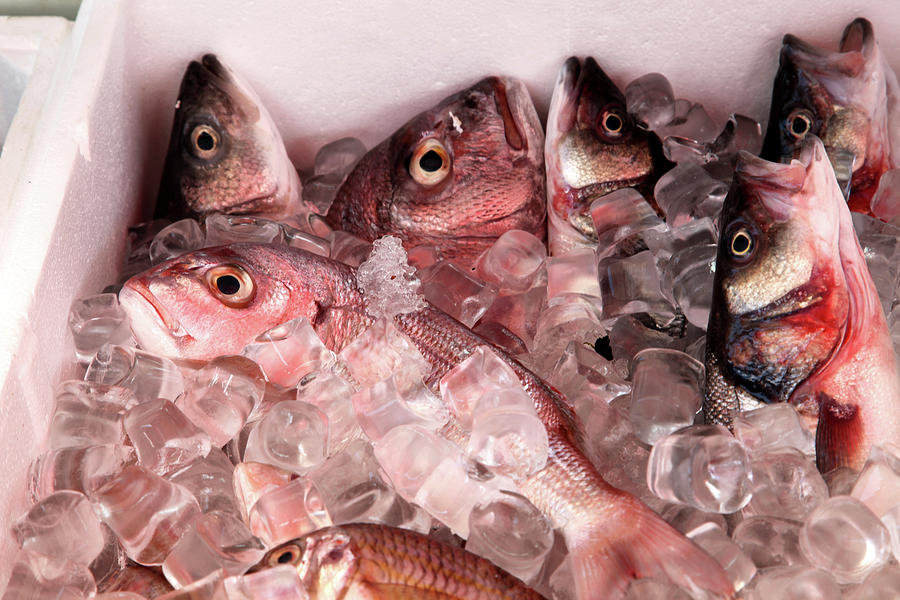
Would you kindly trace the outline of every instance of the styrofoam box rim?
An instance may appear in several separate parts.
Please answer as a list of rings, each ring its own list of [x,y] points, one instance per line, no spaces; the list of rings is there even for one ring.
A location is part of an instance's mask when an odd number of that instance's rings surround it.
[[[42,450],[55,384],[74,373],[65,322],[72,299],[96,292],[115,280],[125,245],[125,227],[145,218],[156,192],[180,78],[187,61],[211,50],[251,82],[280,128],[294,162],[307,168],[321,143],[352,134],[372,146],[415,113],[487,74],[507,74],[525,80],[540,112],[545,114],[558,68],[569,55],[593,55],[620,85],[653,70],[669,76],[677,95],[703,102],[720,124],[731,110],[765,121],[781,36],[789,31],[822,46],[834,48],[845,24],[860,14],[872,20],[882,49],[893,65],[900,65],[900,38],[889,33],[900,29],[900,13],[888,2],[874,6],[838,0],[736,2],[722,0],[686,5],[645,0],[616,4],[579,0],[527,4],[510,0],[467,0],[429,5],[396,0],[382,3],[215,0],[132,2],[125,0],[85,0],[71,33],[63,45],[45,100],[30,118],[30,140],[15,173],[4,174],[0,187],[8,192],[9,208],[0,225],[0,279],[8,292],[0,297],[0,376],[4,383],[0,406],[0,467],[5,476],[0,495],[0,534],[26,507],[26,466]],[[0,583],[7,580],[16,549],[8,537],[0,547]]]

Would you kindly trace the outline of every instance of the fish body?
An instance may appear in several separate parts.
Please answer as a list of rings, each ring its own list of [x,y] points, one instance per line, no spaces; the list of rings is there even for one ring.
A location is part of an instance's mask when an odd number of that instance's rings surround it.
[[[704,413],[708,422],[731,424],[731,413],[771,402],[790,402],[797,408],[816,437],[817,464],[823,473],[841,465],[860,470],[872,445],[900,439],[900,382],[893,347],[879,299],[854,231],[850,215],[822,143],[812,136],[804,144],[799,159],[787,164],[773,163],[742,153],[737,164],[733,183],[724,204],[707,341],[707,380]]]
[[[433,108],[418,115],[370,151],[356,165],[337,192],[326,218],[329,225],[370,241],[387,234],[399,237],[407,248],[425,244],[439,247],[443,256],[468,266],[499,236],[510,229],[522,229],[543,238],[545,230],[545,182],[543,166],[543,131],[525,84],[512,78],[489,77],[445,99]]]
[[[417,532],[382,525],[365,523],[341,525],[322,529],[271,549],[254,570],[285,565],[294,565],[311,600],[337,600],[347,598],[421,600],[539,600],[543,598],[517,579],[486,560],[463,549],[445,544]]]
[[[591,247],[597,243],[597,233],[588,209],[595,198],[625,187],[634,187],[653,203],[652,192],[656,181],[672,165],[664,157],[659,139],[654,133],[639,128],[626,109],[625,96],[592,58],[580,59],[573,57],[564,62],[555,86],[548,116],[545,149],[548,201],[548,234],[551,254],[560,254],[576,247]]]
[[[176,219],[215,212],[264,215],[274,218],[289,217],[301,212],[301,185],[299,177],[287,154],[283,141],[272,119],[251,87],[214,55],[208,54],[189,64],[182,79],[156,209],[156,217]]]
[[[237,353],[260,333],[288,319],[306,316],[328,348],[338,352],[372,323],[362,294],[357,290],[354,268],[295,248],[238,244],[193,252],[163,264],[126,282],[119,299],[131,316],[133,327],[142,344],[149,349],[196,358]],[[521,492],[563,532],[571,555],[578,598],[621,598],[630,578],[665,575],[681,585],[699,587],[720,595],[730,594],[733,588],[719,565],[632,495],[608,485],[582,452],[581,426],[562,395],[495,345],[493,350],[513,368],[531,398],[548,434],[550,453],[546,467],[520,484]],[[433,387],[447,372],[481,346],[491,344],[454,319],[429,305],[418,311],[394,316],[395,326],[409,337],[431,366],[426,382]]]
[[[814,135],[823,141],[843,187],[849,186],[848,203],[853,211],[871,214],[871,201],[883,173],[896,167],[900,153],[900,89],[897,78],[878,46],[871,23],[859,17],[845,28],[838,52],[829,52],[811,45],[792,35],[785,35],[773,87],[771,110],[761,156],[767,160],[787,162],[798,155],[806,137]]]

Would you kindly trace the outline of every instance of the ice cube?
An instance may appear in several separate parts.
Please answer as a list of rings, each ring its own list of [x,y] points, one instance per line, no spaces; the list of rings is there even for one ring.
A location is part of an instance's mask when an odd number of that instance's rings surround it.
[[[289,246],[302,249],[314,254],[325,257],[330,257],[330,243],[325,239],[306,232],[295,229],[282,224],[286,242]]]
[[[137,461],[133,448],[119,445],[104,445],[85,447],[71,447],[52,450],[34,460],[29,469],[31,497],[36,501],[60,490],[74,490],[90,495],[93,490],[106,481],[114,477],[128,465]]]
[[[491,337],[484,334],[481,328],[487,325],[494,324],[500,325],[514,335],[528,347],[533,346],[533,341],[536,331],[536,323],[547,302],[546,286],[534,286],[525,293],[502,295],[496,298],[474,329],[474,330],[492,341]]]
[[[695,425],[666,436],[655,444],[650,455],[647,477],[648,486],[653,493],[666,500],[685,503],[707,512],[730,513],[743,508],[751,499],[751,477],[750,460],[743,446],[722,426]]]
[[[207,455],[211,447],[209,436],[198,428],[169,400],[161,399],[143,403],[129,410],[124,419],[124,426],[130,440],[136,451],[139,463],[146,468],[162,475],[180,467],[193,460]]]
[[[780,448],[761,454],[755,453],[752,458],[752,498],[743,510],[745,515],[774,516],[801,521],[815,508],[828,498],[828,488],[812,460],[795,448]]]
[[[328,368],[334,363],[335,355],[323,344],[318,335],[305,317],[299,317],[270,329],[257,337],[255,341],[242,349],[242,355],[257,363],[269,381],[285,387],[296,387],[303,377],[313,372]]]
[[[157,596],[155,600],[220,600],[226,597],[224,590],[224,575],[222,571],[218,570],[197,581],[176,590]],[[99,595],[96,599],[100,600]]]
[[[872,214],[883,221],[897,225],[900,225],[900,168],[894,168],[882,174],[879,180],[879,184],[870,204]]]
[[[704,369],[702,363],[677,350],[650,348],[637,353],[633,362],[633,385],[630,408],[630,416],[636,437],[648,444],[653,445],[661,438],[693,423],[702,403],[702,389],[704,378]]]
[[[89,501],[82,493],[74,491],[59,491],[44,498],[16,520],[12,528],[13,534],[20,548],[36,553],[67,560],[87,566],[101,553],[105,544],[104,536],[100,521],[94,513]]]
[[[532,359],[541,373],[549,373],[570,342],[594,344],[595,340],[606,333],[600,322],[599,316],[594,306],[587,302],[574,301],[550,306],[540,314],[534,339]]]
[[[215,359],[196,372],[192,378],[186,382],[186,392],[176,400],[176,405],[194,425],[204,431],[210,438],[213,446],[221,447],[238,434],[246,423],[252,411],[261,402],[265,389],[265,381],[263,373],[256,363],[242,356],[224,356]]]
[[[624,600],[690,600],[691,596],[685,591],[673,584],[648,578],[640,578],[632,581],[629,586]]]
[[[803,554],[811,564],[831,573],[840,584],[859,583],[867,576],[887,563],[891,554],[889,535],[885,526],[872,511],[857,499],[847,496],[836,496],[821,503],[808,517],[800,533],[800,546]]]
[[[519,380],[513,369],[488,346],[480,345],[467,358],[448,371],[440,380],[439,387],[443,400],[451,409],[463,428],[471,429],[473,415],[476,403],[487,392],[493,389],[501,389],[521,387]]]
[[[330,242],[330,257],[335,260],[339,261],[354,267],[358,267],[367,259],[371,252],[372,248],[372,244],[353,235],[339,230],[329,232],[326,239]]]
[[[683,249],[676,252],[666,264],[662,281],[663,288],[671,286],[674,298],[682,312],[690,323],[704,330],[707,326],[710,314],[717,248],[716,244],[706,244]]]
[[[253,427],[249,435],[244,455],[244,460],[269,464],[301,474],[307,472],[324,461],[327,447],[328,429],[328,421],[324,413],[316,407],[308,403],[296,401],[284,401],[278,403],[259,421]]]
[[[496,286],[478,279],[471,272],[467,272],[452,262],[442,260],[422,271],[421,291],[429,302],[471,328],[486,312],[499,294]]]
[[[900,280],[900,227],[886,223],[855,211],[852,215],[853,223],[869,272],[876,287],[885,314],[889,314],[894,305]]]
[[[666,217],[666,223],[671,227],[681,226],[693,219],[709,217],[717,220],[728,188],[724,183],[711,177],[704,169],[693,164],[681,164],[661,176],[654,189],[654,197]]]
[[[432,266],[442,259],[441,252],[439,248],[435,246],[422,244],[407,250],[407,258],[408,264],[419,270]]]
[[[120,386],[132,391],[139,403],[162,398],[174,401],[184,390],[183,376],[176,364],[170,359],[139,350],[118,345],[104,345],[97,353],[87,368],[84,378],[86,382]]]
[[[325,173],[317,174],[304,180],[301,195],[304,204],[312,209],[316,214],[323,215],[327,213],[333,202],[337,192],[344,180],[346,175],[338,172]]]
[[[699,546],[717,561],[724,569],[736,591],[740,591],[756,574],[757,569],[750,557],[736,544],[726,534],[719,526],[711,523],[706,523],[689,532],[685,535]]]
[[[187,490],[162,478],[141,466],[133,465],[125,468],[121,473],[92,493],[91,499],[102,520],[115,532],[127,554],[133,561],[146,565],[159,565],[200,513],[198,502]]]
[[[123,413],[136,402],[132,393],[128,389],[73,380],[60,385],[57,392],[55,409],[51,419],[49,438],[50,449],[77,446],[86,446],[110,444],[124,444]]]
[[[466,452],[468,459],[486,467],[489,471],[520,481],[545,467],[549,453],[548,440],[546,428],[535,412],[533,402],[520,386],[511,388],[486,391],[476,404],[473,414],[472,431],[468,441]]]
[[[206,246],[206,237],[202,231],[198,222],[192,218],[185,218],[169,225],[157,233],[149,247],[149,255],[151,263],[156,264]]]
[[[239,215],[229,215],[218,213],[212,213],[207,216],[205,220],[206,241],[205,246],[209,247],[237,243],[250,243],[273,244],[283,243],[284,237],[282,228],[277,222],[264,218]]]
[[[705,523],[712,523],[718,526],[723,530],[727,530],[725,518],[721,514],[704,512],[683,504],[670,503],[660,512],[660,516],[680,532],[686,533]]]
[[[788,403],[775,403],[753,410],[740,413],[734,416],[734,434],[753,455],[762,454],[778,448],[794,447],[808,456],[814,456],[815,452],[813,437],[801,421],[796,409]]]
[[[331,525],[331,521],[315,488],[307,478],[299,478],[271,490],[261,496],[249,511],[249,519],[253,533],[262,540],[264,544],[268,548],[304,535],[322,527]]]
[[[353,405],[360,425],[370,440],[375,441],[381,438],[396,426],[407,424],[416,424],[436,432],[449,420],[450,414],[420,379],[400,373],[352,395]]]
[[[466,550],[483,557],[527,583],[536,576],[553,544],[553,528],[544,515],[520,494],[502,492],[490,501],[479,503],[472,510],[469,517],[469,536],[466,542]]]
[[[599,299],[601,295],[600,285],[598,279],[597,261],[594,251],[588,248],[580,248],[547,259],[547,273],[548,281],[547,293],[553,305],[552,299],[565,294],[579,294],[583,296]]]
[[[460,452],[459,448],[436,433],[417,425],[401,425],[392,429],[383,437],[374,443],[374,454],[385,474],[390,479],[395,490],[408,501],[412,501],[426,479],[445,458],[458,456]]]
[[[673,120],[655,130],[658,136],[663,140],[670,136],[687,138],[700,142],[712,141],[717,135],[718,131],[714,123],[701,104],[678,98],[675,102],[675,113]]]
[[[476,265],[476,272],[483,280],[496,286],[501,290],[521,293],[527,291],[534,282],[547,257],[547,252],[543,242],[532,234],[521,230],[511,230],[502,234],[479,258]]]
[[[848,467],[842,466],[831,470],[824,474],[823,477],[829,489],[829,496],[850,495],[853,487],[860,473]]]
[[[653,233],[658,235],[667,230],[666,225],[660,220],[655,211],[639,191],[633,188],[622,188],[596,198],[590,205],[590,213],[598,236],[597,255],[601,259],[611,256],[626,256],[641,250],[645,243],[644,237]]]
[[[900,567],[893,565],[888,565],[879,570],[874,572],[867,577],[862,584],[855,588],[845,595],[846,600],[881,600],[889,598],[900,598]]]
[[[704,217],[698,219],[694,219],[678,227],[648,230],[643,236],[650,251],[661,261],[668,261],[677,252],[699,246],[718,244],[718,233],[712,218]]]
[[[369,314],[378,317],[390,317],[419,310],[425,306],[424,297],[419,291],[420,283],[415,268],[408,264],[407,254],[399,238],[392,236],[385,236],[376,240],[368,257],[357,269],[357,286],[364,296]]]
[[[245,600],[309,600],[310,597],[308,591],[300,579],[297,567],[290,565],[284,565],[269,568],[256,572],[243,575],[237,575],[229,577],[224,580],[224,587],[227,598]]]
[[[70,308],[68,319],[68,325],[73,337],[77,361],[82,364],[88,364],[104,344],[114,344],[132,346],[136,344],[130,329],[130,320],[119,304],[117,295],[113,293],[103,293],[74,300]]]
[[[761,570],[758,574],[744,591],[744,597],[748,600],[771,600],[775,599],[794,600],[840,600],[842,596],[840,588],[832,576],[822,570],[803,565],[778,567]]]
[[[628,114],[633,116],[640,127],[651,130],[656,130],[670,123],[675,115],[675,101],[674,94],[671,84],[664,75],[657,73],[648,73],[630,82],[625,89],[626,106]]]
[[[745,518],[735,529],[731,538],[750,556],[758,568],[804,564],[806,562],[800,550],[799,543],[799,535],[802,523],[797,521],[771,516]]]
[[[227,575],[241,574],[261,559],[265,549],[239,517],[229,513],[214,511],[203,515],[197,519],[168,555],[162,565],[163,572],[167,580],[177,588],[196,582],[220,569]]]
[[[321,175],[330,173],[339,174],[348,174],[358,160],[366,153],[366,147],[359,139],[352,137],[344,137],[324,145],[319,149],[315,157],[314,170],[315,175]]]
[[[662,321],[667,322],[674,319],[676,312],[673,300],[662,293],[660,275],[655,258],[651,252],[643,251],[628,257],[622,258],[608,258],[601,261],[598,266],[600,277],[599,284],[602,294],[603,318],[610,319],[628,314],[641,313],[652,313],[658,315]]]
[[[620,374],[614,364],[597,353],[592,345],[583,343],[570,342],[547,377],[548,381],[574,403],[575,398],[583,394],[591,394],[593,398],[602,398],[607,403],[617,396],[630,393],[632,385],[626,381],[627,373]]]
[[[206,457],[197,458],[178,469],[167,474],[166,479],[183,487],[192,493],[197,500],[201,509],[205,513],[216,511],[240,514],[240,510],[235,496],[233,479],[235,467],[219,448],[212,448]]]
[[[93,577],[87,567],[55,556],[48,556],[22,549],[16,557],[6,589],[1,600],[17,600],[21,599],[86,600],[98,591]]]
[[[344,448],[350,442],[361,434],[359,425],[351,398],[354,392],[350,384],[343,378],[335,374],[327,372],[319,372],[314,378],[306,377],[298,388],[296,399],[302,402],[306,402],[320,409],[327,417],[329,425],[328,456],[332,455]]]
[[[340,354],[355,382],[362,388],[367,388],[389,377],[395,372],[403,370],[411,374],[415,373],[422,378],[426,377],[431,368],[428,362],[410,339],[396,328],[392,320],[384,318],[378,320],[343,349]]]

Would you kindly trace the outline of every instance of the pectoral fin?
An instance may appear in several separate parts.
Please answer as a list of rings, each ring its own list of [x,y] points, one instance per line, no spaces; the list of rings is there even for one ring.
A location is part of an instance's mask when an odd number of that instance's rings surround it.
[[[863,450],[864,431],[858,406],[841,403],[827,394],[819,392],[817,396],[819,407],[819,414],[816,432],[816,460],[820,472],[825,473],[835,468],[844,466],[859,470],[866,459]]]

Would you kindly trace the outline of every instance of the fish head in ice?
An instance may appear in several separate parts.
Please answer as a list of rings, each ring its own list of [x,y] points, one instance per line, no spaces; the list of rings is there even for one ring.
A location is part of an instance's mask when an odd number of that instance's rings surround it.
[[[182,79],[157,205],[157,216],[174,218],[186,215],[203,215],[215,211],[232,214],[261,214],[275,216],[287,216],[297,212],[300,199],[300,179],[287,155],[282,138],[270,116],[252,88],[214,55],[208,54],[189,64]]]

